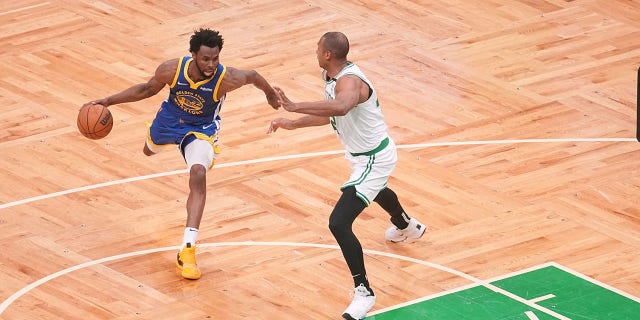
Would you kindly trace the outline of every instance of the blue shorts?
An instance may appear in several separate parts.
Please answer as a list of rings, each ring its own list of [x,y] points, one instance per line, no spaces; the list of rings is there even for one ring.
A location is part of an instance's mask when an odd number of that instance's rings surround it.
[[[179,145],[181,149],[196,138],[196,133],[212,138],[217,134],[220,124],[220,118],[218,117],[213,121],[203,122],[197,121],[193,118],[182,118],[164,108],[160,108],[157,113],[155,118],[149,128],[148,139],[154,146],[159,146],[171,144]]]

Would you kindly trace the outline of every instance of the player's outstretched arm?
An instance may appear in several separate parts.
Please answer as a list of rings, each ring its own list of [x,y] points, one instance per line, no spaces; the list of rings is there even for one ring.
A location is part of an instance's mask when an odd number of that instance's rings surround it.
[[[174,59],[165,62],[158,67],[154,75],[145,83],[140,83],[132,86],[120,92],[105,98],[95,100],[88,102],[83,105],[95,104],[99,104],[106,107],[117,104],[129,102],[133,102],[145,99],[155,95],[163,89],[165,85],[171,82],[176,72],[178,60]]]
[[[310,115],[306,115],[297,119],[277,118],[272,121],[268,129],[267,134],[269,134],[277,131],[278,128],[282,128],[288,130],[293,130],[298,128],[314,126],[319,126],[328,124],[330,121],[329,117],[317,116]]]
[[[361,100],[361,93],[363,82],[355,76],[351,75],[346,75],[337,80],[335,91],[337,96],[333,99],[326,99],[321,101],[307,102],[293,102],[287,98],[283,90],[278,87],[274,87],[278,95],[280,103],[285,110],[292,112],[300,113],[319,116],[343,116],[347,113],[360,102],[367,99]]]
[[[227,67],[227,71],[223,79],[221,86],[221,95],[222,95],[248,84],[252,84],[256,87],[264,92],[268,102],[274,109],[278,109],[279,107],[278,99],[275,91],[265,78],[256,71],[254,70],[241,70],[231,67]]]

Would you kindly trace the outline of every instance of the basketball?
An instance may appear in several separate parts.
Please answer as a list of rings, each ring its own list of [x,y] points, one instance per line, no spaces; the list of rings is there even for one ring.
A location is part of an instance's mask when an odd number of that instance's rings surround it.
[[[77,127],[82,135],[90,139],[99,139],[103,138],[109,134],[113,125],[113,118],[108,108],[98,104],[89,104],[81,108],[78,114],[77,121]]]

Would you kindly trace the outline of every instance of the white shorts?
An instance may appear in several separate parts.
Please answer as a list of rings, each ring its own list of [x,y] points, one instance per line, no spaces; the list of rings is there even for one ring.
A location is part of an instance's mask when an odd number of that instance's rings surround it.
[[[355,186],[356,190],[356,195],[368,206],[375,198],[379,192],[387,186],[389,178],[395,168],[397,161],[397,150],[393,141],[390,137],[387,147],[371,155],[364,155],[354,156],[347,152],[345,157],[350,163],[352,172],[349,180],[342,185],[341,189],[351,186]]]

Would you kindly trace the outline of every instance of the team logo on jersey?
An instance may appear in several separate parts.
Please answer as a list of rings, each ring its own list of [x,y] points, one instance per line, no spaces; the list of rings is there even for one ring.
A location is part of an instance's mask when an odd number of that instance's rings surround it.
[[[206,100],[199,95],[193,92],[189,91],[179,90],[176,94],[174,101],[177,106],[184,111],[191,114],[195,115],[199,115],[203,114],[204,102]]]

